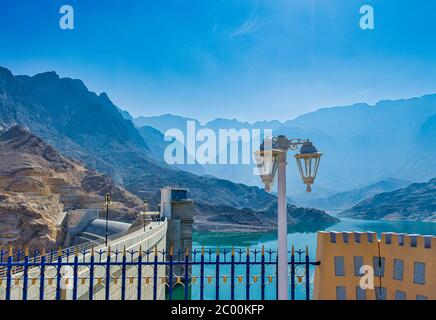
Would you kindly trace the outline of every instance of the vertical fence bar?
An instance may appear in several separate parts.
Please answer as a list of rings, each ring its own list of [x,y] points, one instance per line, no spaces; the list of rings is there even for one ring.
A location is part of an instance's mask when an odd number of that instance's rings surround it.
[[[89,300],[91,301],[93,300],[94,286],[94,248],[92,245],[91,249],[91,253],[89,269]]]
[[[305,262],[306,286],[306,300],[310,300],[310,272],[309,257],[309,253],[308,246],[306,246],[306,253]]]
[[[276,263],[276,273],[275,271],[276,278],[275,276],[276,280],[276,287],[275,285],[276,291],[276,300],[278,300],[278,250],[277,248]]]
[[[172,300],[173,296],[173,247],[171,244],[170,251],[170,255],[169,260],[170,258],[169,265],[168,284],[168,296],[170,301]]]
[[[189,292],[189,252],[188,248],[185,248],[185,255],[184,274],[184,299],[185,301],[188,300]]]
[[[40,288],[39,300],[44,300],[44,294],[45,284],[44,286],[45,280],[45,268],[46,258],[46,254],[45,247],[42,252],[41,260],[40,265]]]
[[[111,277],[111,251],[110,244],[107,248],[106,268],[105,273],[106,278],[105,283],[105,300],[110,300],[110,295]]]
[[[11,273],[13,258],[13,248],[14,247],[10,246],[9,251],[7,262],[7,269],[6,278],[7,276],[6,283],[6,297],[5,297],[7,301],[10,300],[11,282]]]
[[[28,284],[28,272],[29,254],[29,249],[27,246],[25,249],[25,250],[24,270],[23,271],[23,300],[25,301],[27,300]]]
[[[292,246],[291,257],[291,300],[295,300],[295,253],[294,246]]]
[[[154,260],[153,267],[154,265],[153,283],[153,300],[157,300],[157,286],[158,268],[158,263],[157,265],[158,259],[158,254],[157,247],[156,245],[154,252]]]
[[[62,254],[62,250],[63,249],[59,248],[57,260],[57,269],[56,288],[56,300],[60,300],[61,298],[61,280]]]
[[[126,264],[127,260],[126,253],[126,247],[124,246],[123,250],[122,265],[121,284],[121,299],[123,302],[126,298],[125,296],[126,288]]]
[[[204,246],[202,246],[201,256],[200,267],[200,300],[204,300]]]
[[[234,247],[232,247],[231,262],[231,274],[230,278],[231,282],[231,299],[229,300],[235,300],[235,278],[234,280],[235,272],[235,252]]]
[[[219,247],[217,247],[216,254],[216,274],[215,293],[215,297],[217,301],[219,300],[219,296],[220,280],[220,270],[219,266],[220,260],[220,252]]]
[[[246,300],[250,300],[250,249],[248,248],[247,247],[246,265]]]
[[[265,255],[264,246],[262,246],[261,257],[261,300],[265,300]]]
[[[77,296],[78,286],[77,282],[78,280],[78,250],[76,246],[75,250],[73,266],[73,300],[77,300]]]
[[[142,298],[142,246],[140,246],[139,249],[138,262],[137,266],[138,270],[137,273],[138,277],[137,281],[137,300],[141,300]]]

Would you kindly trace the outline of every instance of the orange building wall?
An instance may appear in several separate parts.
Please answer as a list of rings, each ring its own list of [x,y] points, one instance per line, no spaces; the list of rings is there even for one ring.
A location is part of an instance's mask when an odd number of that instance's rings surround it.
[[[384,258],[384,274],[381,278],[381,286],[379,276],[374,276],[374,286],[386,288],[386,300],[394,300],[396,290],[406,292],[406,300],[415,300],[418,295],[425,297],[430,300],[436,300],[436,236],[407,235],[383,233],[379,242],[376,232],[318,232],[317,259],[321,264],[316,268],[315,275],[314,299],[325,300],[337,300],[337,295],[336,291],[337,287],[345,287],[347,300],[357,300],[356,288],[359,284],[362,275],[355,275],[354,262],[354,256],[363,256],[363,264],[377,268],[374,264],[374,256]],[[414,262],[425,263],[425,285],[414,283]],[[403,259],[403,280],[394,280],[394,259]],[[344,276],[336,276],[335,269],[334,257],[344,257]],[[367,300],[376,300],[375,290],[365,290]],[[335,237],[336,241],[332,242]]]

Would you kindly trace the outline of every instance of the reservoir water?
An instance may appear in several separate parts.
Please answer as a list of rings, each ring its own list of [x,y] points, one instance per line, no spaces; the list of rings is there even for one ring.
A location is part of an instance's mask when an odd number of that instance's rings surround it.
[[[269,233],[194,233],[193,238],[193,248],[199,250],[204,246],[205,250],[215,250],[218,245],[221,251],[225,249],[230,250],[234,247],[245,251],[248,246],[252,250],[261,250],[262,246],[267,250],[277,250],[277,236],[275,232]],[[432,235],[436,236],[436,223],[414,222],[380,221],[367,221],[341,218],[341,221],[325,229],[325,231],[370,231],[377,232],[379,236],[383,232],[391,232],[413,234]],[[316,254],[316,232],[288,232],[288,250],[293,244],[296,250],[305,250],[307,245],[309,251],[310,260],[315,262]],[[272,275],[273,279],[271,283],[267,284],[266,295],[266,299],[275,299],[276,289],[275,276],[275,266],[270,266],[267,270],[267,274]],[[204,299],[215,299],[215,278],[212,282],[205,281]],[[245,280],[240,283],[236,282],[235,289],[235,299],[245,299]],[[221,281],[220,286],[220,299],[230,299],[230,285]],[[250,299],[260,299],[260,284],[252,281]],[[193,284],[191,293],[191,299],[199,299],[200,295],[199,284]],[[296,299],[304,299],[304,284],[298,284],[296,290]],[[205,271],[205,275],[213,277],[216,269],[212,266],[206,266]],[[241,266],[236,268],[235,275],[245,275],[245,268]],[[258,266],[252,266],[250,271],[252,275],[259,275],[259,270]],[[194,275],[200,275],[200,271],[199,267],[194,267],[192,271]],[[229,269],[224,266],[221,271],[223,275],[229,275]],[[313,286],[313,266],[310,273],[311,283]],[[301,271],[297,269],[297,274],[303,275],[305,270],[301,267]]]

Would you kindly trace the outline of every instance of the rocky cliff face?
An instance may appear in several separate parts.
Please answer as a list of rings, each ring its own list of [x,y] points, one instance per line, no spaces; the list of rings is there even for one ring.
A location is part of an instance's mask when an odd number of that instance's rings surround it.
[[[111,218],[121,220],[134,220],[141,206],[141,201],[135,196],[123,189],[116,186],[110,178],[88,169],[78,162],[64,157],[53,148],[38,137],[20,127],[16,126],[0,135],[0,244],[36,247],[54,247],[62,243],[63,235],[61,224],[65,211],[73,209],[82,209],[89,208],[104,209],[104,193],[110,193],[114,201],[111,207]]]
[[[269,232],[277,229],[277,207],[275,203],[271,203],[266,209],[257,211],[247,208],[236,209],[230,206],[218,205],[213,205],[197,201],[196,206],[197,215],[194,221],[194,230],[201,232],[207,231],[224,232]],[[326,214],[322,211],[314,209],[299,208],[292,205],[288,205],[288,230],[291,230],[303,232],[316,231],[324,228],[339,221],[339,220]]]
[[[394,220],[419,221],[436,222],[436,178],[426,183],[414,183],[405,188],[389,192],[377,194],[373,197],[363,201],[351,208],[340,213],[340,216],[353,217],[353,218],[375,220]]]

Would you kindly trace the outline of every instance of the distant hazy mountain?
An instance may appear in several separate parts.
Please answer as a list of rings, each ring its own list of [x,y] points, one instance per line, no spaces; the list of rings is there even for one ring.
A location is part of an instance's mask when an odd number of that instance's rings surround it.
[[[402,188],[410,184],[410,182],[398,179],[386,179],[370,185],[352,190],[335,194],[326,198],[311,199],[299,204],[324,210],[341,211],[349,208],[365,199],[371,198],[377,194],[385,192],[388,192]]]
[[[374,105],[362,104],[340,107],[325,108],[285,122],[269,121],[249,123],[226,119],[216,119],[203,126],[215,130],[222,128],[272,129],[275,135],[284,134],[291,138],[310,138],[323,155],[316,183],[313,188],[313,194],[308,197],[301,194],[301,183],[292,159],[289,160],[290,166],[287,172],[290,186],[288,192],[290,196],[304,202],[311,197],[319,198],[368,185],[378,180],[383,180],[391,177],[409,181],[426,181],[436,175],[436,170],[432,160],[436,155],[436,137],[435,133],[436,111],[436,95],[427,95],[422,97],[391,101],[382,101]],[[259,185],[259,180],[252,175],[252,165],[225,166],[215,165],[203,165],[205,172],[216,176],[251,185]],[[168,120],[171,125],[185,131],[186,125],[185,119],[177,116],[166,115],[160,117],[142,118],[142,123],[163,128],[170,127],[165,124]]]
[[[14,76],[9,70],[0,67],[0,128],[9,128],[15,125],[23,126],[39,136],[66,156],[79,160],[89,167],[108,175],[125,188],[142,199],[146,198],[155,209],[160,200],[160,188],[168,186],[189,188],[193,199],[209,204],[230,206],[236,209],[248,208],[260,212],[267,209],[276,202],[276,197],[259,188],[234,183],[227,180],[195,175],[164,164],[153,153],[150,146],[156,147],[154,137],[160,133],[152,130],[140,133],[130,120],[126,120],[106,94],[97,95],[86,88],[82,81],[66,78],[60,78],[55,72],[48,72],[32,76]],[[332,222],[331,217],[320,211],[303,210],[306,214],[315,215],[320,222]],[[292,218],[297,223],[304,220],[304,216]],[[289,215],[295,214],[295,210],[290,210]],[[256,223],[262,223],[261,219]]]
[[[143,126],[137,129],[141,135],[147,143],[152,154],[155,159],[161,162],[162,165],[166,165],[164,158],[164,154],[165,150],[170,144],[175,143],[180,144],[180,147],[185,149],[185,163],[188,163],[189,156],[187,152],[185,147],[180,142],[176,141],[165,141],[164,136],[160,131],[152,127],[148,126]],[[190,172],[199,175],[204,175],[204,169],[201,165],[197,164],[185,164],[181,166],[173,165],[178,169]]]
[[[351,208],[340,213],[340,216],[374,220],[396,220],[419,221],[429,221],[436,222],[436,178],[424,183],[414,183],[405,188],[385,193],[378,194],[371,198],[363,201]]]
[[[182,128],[184,132],[186,129],[186,125],[187,121],[195,121],[196,125],[200,126],[200,121],[190,118],[172,115],[170,114],[163,114],[165,115],[157,116],[145,117],[141,116],[133,120],[134,124],[138,127],[149,126],[154,128],[158,130],[163,133],[170,129],[177,128]]]

